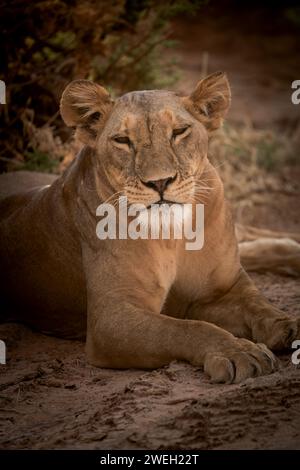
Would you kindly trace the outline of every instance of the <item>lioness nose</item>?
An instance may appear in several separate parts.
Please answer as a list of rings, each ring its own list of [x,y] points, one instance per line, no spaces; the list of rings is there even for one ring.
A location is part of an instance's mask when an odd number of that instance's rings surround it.
[[[155,190],[162,196],[167,187],[168,186],[175,180],[176,176],[172,177],[170,177],[162,179],[149,181],[145,182],[146,181],[142,181],[144,185],[151,188]]]

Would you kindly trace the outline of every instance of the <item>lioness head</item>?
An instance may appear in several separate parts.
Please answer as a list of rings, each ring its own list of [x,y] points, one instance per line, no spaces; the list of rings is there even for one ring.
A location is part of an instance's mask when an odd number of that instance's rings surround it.
[[[155,90],[132,92],[124,95],[113,102],[105,89],[97,84],[84,80],[77,80],[68,85],[61,98],[61,113],[66,125],[75,127],[79,138],[94,149],[96,167],[105,174],[113,191],[117,194],[127,196],[129,203],[140,203],[148,205],[165,201],[180,203],[195,202],[201,174],[207,162],[207,157],[209,133],[219,127],[230,103],[230,90],[227,78],[224,73],[215,73],[200,81],[191,95],[187,97],[180,97],[175,92]]]

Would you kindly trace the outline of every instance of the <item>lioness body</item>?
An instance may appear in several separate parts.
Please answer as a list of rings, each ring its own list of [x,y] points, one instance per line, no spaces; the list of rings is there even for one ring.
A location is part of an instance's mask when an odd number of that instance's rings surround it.
[[[68,208],[64,198],[60,197],[58,180],[51,186],[36,187],[29,191],[21,193],[16,197],[12,196],[0,202],[0,211],[3,218],[1,222],[1,243],[0,247],[2,274],[2,300],[5,304],[5,315],[15,319],[21,319],[31,325],[43,331],[64,336],[72,336],[83,335],[86,322],[84,318],[86,308],[85,291],[85,284],[80,256],[80,245],[74,234],[74,228],[70,227],[71,220],[67,214]]]
[[[174,359],[182,359],[203,367],[215,381],[239,381],[250,376],[271,372],[276,366],[275,358],[265,345],[274,349],[288,346],[298,332],[297,322],[270,305],[258,292],[241,266],[231,213],[224,198],[223,186],[217,173],[207,158],[208,131],[218,127],[229,103],[229,88],[225,76],[216,74],[201,82],[192,96],[183,100],[172,93],[152,91],[125,95],[114,106],[105,90],[89,82],[75,82],[63,94],[61,111],[66,123],[77,127],[78,135],[86,145],[65,173],[49,186],[37,188],[2,200],[0,207],[1,258],[4,311],[46,332],[71,337],[87,336],[87,357],[92,364],[107,367],[158,367]],[[179,204],[205,202],[205,243],[200,251],[185,250],[185,240],[109,240],[99,240],[96,235],[96,209],[103,202],[111,201],[116,204],[118,194],[126,195],[130,203],[142,202],[148,207],[164,199]],[[254,344],[250,340],[264,344]]]
[[[86,332],[86,282],[84,274],[80,237],[75,228],[82,209],[78,205],[78,200],[84,197],[94,216],[86,235],[96,236],[96,207],[103,202],[83,188],[96,186],[92,173],[83,181],[82,176],[90,166],[89,161],[92,157],[90,150],[85,149],[65,174],[50,185],[39,186],[0,202],[0,211],[2,215],[0,256],[3,273],[2,298],[7,297],[7,305],[14,306],[15,315],[19,310],[18,317],[43,331],[64,336],[84,336]],[[206,302],[229,289],[236,278],[240,269],[236,240],[233,234],[230,210],[224,200],[222,183],[209,163],[208,170],[215,175],[214,186],[216,190],[205,210],[205,244],[201,250],[191,251],[185,249],[185,240],[115,240],[108,250],[116,253],[117,265],[129,261],[125,272],[139,270],[139,277],[143,284],[143,302],[158,313],[163,309],[165,314],[184,317],[189,303],[199,298]],[[5,175],[5,181],[1,184],[2,192],[11,191],[16,174]],[[107,276],[112,268],[106,265],[103,253],[103,277]],[[106,245],[112,242],[98,241],[104,251]],[[32,175],[24,173],[23,180],[29,179],[31,184]],[[220,230],[215,230],[215,222]],[[47,174],[44,181],[49,182]],[[121,287],[119,281],[116,291]],[[11,259],[18,259],[14,264]]]

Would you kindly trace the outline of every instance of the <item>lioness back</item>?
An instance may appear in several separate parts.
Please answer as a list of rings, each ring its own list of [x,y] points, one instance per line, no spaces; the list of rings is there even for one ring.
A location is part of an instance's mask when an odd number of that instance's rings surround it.
[[[17,172],[5,173],[0,175],[0,200],[13,194],[20,193],[31,189],[35,187],[39,187],[51,184],[58,177],[55,175],[45,173],[22,171]]]

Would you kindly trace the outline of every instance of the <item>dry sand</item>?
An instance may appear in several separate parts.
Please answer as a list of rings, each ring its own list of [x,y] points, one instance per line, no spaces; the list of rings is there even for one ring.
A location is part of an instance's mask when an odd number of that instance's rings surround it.
[[[291,363],[291,351],[280,356],[281,364],[280,370],[272,375],[248,380],[238,385],[212,385],[202,370],[181,362],[173,362],[168,366],[154,371],[97,369],[86,363],[83,343],[52,338],[33,332],[20,324],[0,325],[0,337],[7,342],[8,362],[6,366],[1,365],[0,392],[0,449],[50,449],[80,448],[91,449],[204,449],[226,448],[275,449],[300,448],[300,368]],[[267,297],[284,310],[293,313],[298,309],[300,295],[298,280],[272,275],[262,275],[254,274],[254,278]]]

